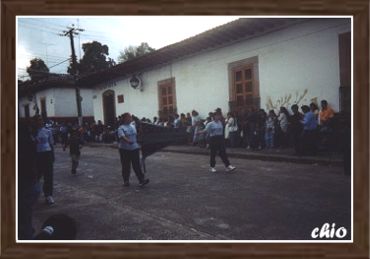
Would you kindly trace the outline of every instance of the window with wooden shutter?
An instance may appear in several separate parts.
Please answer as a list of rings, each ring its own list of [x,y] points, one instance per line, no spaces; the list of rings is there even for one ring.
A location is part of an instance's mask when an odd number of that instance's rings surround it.
[[[167,118],[169,115],[173,115],[176,111],[176,96],[175,85],[175,81],[174,77],[169,79],[163,80],[158,82],[158,86],[159,106],[159,117],[163,118]]]
[[[253,57],[248,59],[235,62],[229,65],[230,85],[230,110],[236,111],[240,111],[244,109],[248,109],[253,106],[259,109],[260,103],[259,93],[258,70],[258,61],[257,57]]]

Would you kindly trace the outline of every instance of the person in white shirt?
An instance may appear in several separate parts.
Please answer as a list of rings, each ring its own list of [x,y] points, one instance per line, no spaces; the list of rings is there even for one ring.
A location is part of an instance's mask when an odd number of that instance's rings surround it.
[[[287,147],[288,143],[287,137],[288,131],[288,127],[289,117],[290,117],[289,113],[285,107],[280,107],[280,111],[278,116],[279,132],[279,145],[283,147]]]
[[[122,169],[122,175],[124,183],[124,186],[129,186],[130,173],[132,164],[135,173],[139,181],[139,184],[141,187],[149,183],[149,179],[145,179],[145,177],[141,170],[140,159],[140,147],[137,141],[137,132],[135,126],[132,122],[133,122],[132,116],[128,113],[124,113],[121,118],[122,125],[117,130],[119,140],[118,144]]]
[[[226,128],[225,133],[226,135],[226,131],[228,132],[230,144],[230,147],[236,147],[238,138],[238,131],[237,120],[235,116],[230,112],[227,115],[226,124]]]
[[[236,167],[232,166],[229,161],[226,153],[225,142],[224,138],[223,125],[221,121],[221,114],[217,112],[216,112],[214,116],[214,121],[211,122],[207,124],[205,130],[197,132],[200,134],[207,132],[209,134],[210,138],[210,171],[214,173],[216,172],[215,166],[216,164],[216,159],[215,161],[216,154],[218,151],[220,157],[222,160],[226,168],[226,172],[230,172],[236,169]]]
[[[181,127],[181,123],[180,116],[177,114],[175,114],[175,119],[173,123],[174,128],[180,128]]]
[[[192,129],[194,133],[193,134],[193,145],[196,145],[198,140],[198,137],[199,125],[198,125],[201,120],[201,119],[198,112],[194,110],[192,112]]]

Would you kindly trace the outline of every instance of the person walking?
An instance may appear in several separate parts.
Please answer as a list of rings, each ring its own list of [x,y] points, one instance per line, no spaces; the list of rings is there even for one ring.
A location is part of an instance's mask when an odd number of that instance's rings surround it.
[[[137,132],[135,127],[132,123],[133,119],[130,113],[124,113],[121,118],[122,118],[122,125],[118,128],[119,148],[120,157],[122,168],[122,174],[124,185],[128,187],[130,185],[129,180],[130,178],[131,164],[138,180],[139,180],[139,186],[142,187],[149,183],[149,179],[145,179],[145,177],[141,170],[140,159],[140,147],[137,141]]]
[[[232,166],[229,161],[226,152],[224,136],[223,129],[223,125],[221,121],[221,114],[217,111],[214,116],[214,120],[212,122],[208,123],[204,131],[199,131],[198,134],[201,134],[206,132],[209,134],[210,138],[210,171],[214,173],[216,172],[215,166],[216,164],[216,159],[215,161],[216,154],[218,151],[220,157],[222,160],[226,168],[226,172],[230,172],[235,171],[236,167]]]
[[[75,128],[72,128],[70,136],[68,140],[64,149],[69,145],[71,161],[72,161],[72,167],[71,172],[74,176],[75,175],[77,171],[76,171],[79,164],[80,154],[80,150],[82,143],[81,136],[77,128],[73,127]]]
[[[36,143],[36,165],[38,173],[38,179],[43,178],[43,190],[46,202],[49,205],[53,205],[55,202],[52,196],[53,192],[53,168],[54,158],[53,137],[51,131],[45,127],[43,119],[39,116],[35,116],[35,129],[34,136]]]

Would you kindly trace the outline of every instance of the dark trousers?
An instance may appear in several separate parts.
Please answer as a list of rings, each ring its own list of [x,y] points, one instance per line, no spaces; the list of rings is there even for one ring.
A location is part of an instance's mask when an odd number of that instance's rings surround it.
[[[291,142],[294,148],[296,153],[299,153],[300,151],[300,145],[299,147],[300,143],[300,139],[302,134],[302,130],[296,129],[292,130],[291,131]]]
[[[234,131],[236,132],[231,132],[229,133],[230,147],[237,147],[238,139],[238,131]]]
[[[225,146],[225,141],[223,136],[215,136],[210,138],[210,166],[213,167],[216,165],[216,161],[215,158],[218,151],[219,155],[226,167],[230,165],[230,163],[227,157]]]
[[[316,130],[304,130],[302,134],[301,141],[300,151],[299,153],[303,155],[316,155],[317,153],[317,134]]]
[[[70,154],[72,163],[72,172],[76,172],[77,168],[79,164],[79,162],[80,154]]]
[[[140,164],[140,155],[139,153],[140,149],[133,150],[129,150],[119,149],[120,157],[122,168],[122,173],[123,181],[126,183],[130,182],[129,181],[131,169],[131,163],[133,168],[133,169],[140,183],[142,183],[143,182],[145,178],[143,173],[142,172]]]
[[[45,197],[50,196],[52,196],[53,188],[53,155],[51,151],[47,151],[45,152],[38,152],[37,155],[37,164],[38,176],[39,180],[42,176],[44,180],[43,186],[43,190]]]

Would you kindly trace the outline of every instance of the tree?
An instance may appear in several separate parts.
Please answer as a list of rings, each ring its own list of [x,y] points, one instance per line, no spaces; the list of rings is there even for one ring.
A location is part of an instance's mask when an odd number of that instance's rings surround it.
[[[121,51],[119,56],[118,58],[118,62],[121,63],[125,62],[132,59],[136,58],[148,53],[155,51],[155,49],[150,47],[147,42],[143,42],[138,46],[130,46],[124,49],[124,51]]]
[[[80,74],[84,74],[97,71],[111,67],[115,65],[115,61],[108,57],[109,53],[109,49],[107,45],[102,45],[100,42],[95,41],[86,43],[81,46],[84,52],[84,55],[77,64],[77,70]],[[72,60],[68,69],[68,73],[72,75]]]
[[[43,60],[39,58],[35,58],[30,61],[30,65],[31,66],[27,67],[27,72],[31,78],[32,81],[37,81],[48,77],[49,75],[49,69]]]

